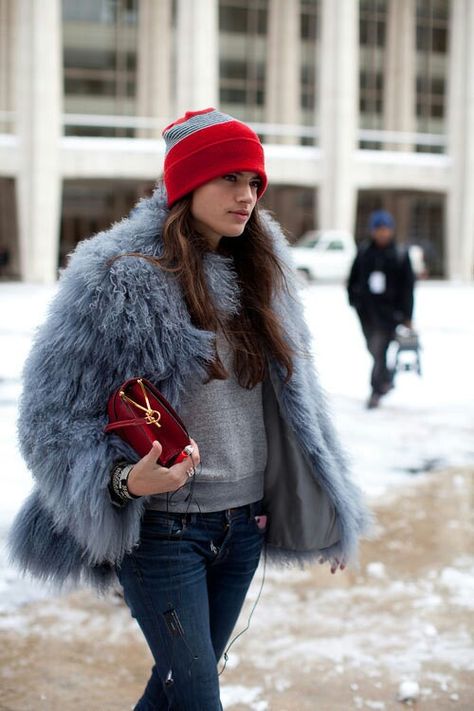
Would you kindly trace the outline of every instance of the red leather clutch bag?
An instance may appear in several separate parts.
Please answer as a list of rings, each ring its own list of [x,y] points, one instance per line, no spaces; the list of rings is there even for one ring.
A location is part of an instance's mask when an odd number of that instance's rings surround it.
[[[190,439],[186,427],[172,407],[156,387],[150,382],[143,378],[132,378],[123,383],[110,397],[108,403],[108,413],[109,421],[104,430],[118,435],[126,442],[142,457],[149,452],[153,441],[158,440],[162,446],[162,452],[158,460],[161,465],[168,467],[173,464],[186,446],[190,444]]]

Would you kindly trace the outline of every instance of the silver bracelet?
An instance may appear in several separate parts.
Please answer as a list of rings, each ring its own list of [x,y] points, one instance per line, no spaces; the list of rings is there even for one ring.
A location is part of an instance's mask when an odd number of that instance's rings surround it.
[[[131,493],[128,488],[128,478],[130,473],[133,468],[134,464],[119,463],[119,464],[115,466],[112,472],[112,479],[111,477],[112,488],[115,494],[124,501],[139,498],[138,496]]]

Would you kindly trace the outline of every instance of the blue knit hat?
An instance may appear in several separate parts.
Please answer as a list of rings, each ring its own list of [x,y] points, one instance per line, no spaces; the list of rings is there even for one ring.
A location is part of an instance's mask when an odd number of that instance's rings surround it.
[[[381,227],[386,227],[393,230],[395,227],[395,221],[392,215],[388,211],[382,210],[378,210],[371,213],[368,224],[369,232]]]

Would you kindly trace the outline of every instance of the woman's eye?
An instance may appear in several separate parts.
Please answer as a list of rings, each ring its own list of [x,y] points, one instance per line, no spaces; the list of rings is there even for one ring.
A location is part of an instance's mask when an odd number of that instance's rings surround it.
[[[223,176],[223,179],[226,180],[233,182],[235,182],[237,178],[236,175],[232,174],[227,174]]]
[[[250,184],[252,188],[254,188],[258,191],[261,187],[261,181],[259,180],[252,180]]]

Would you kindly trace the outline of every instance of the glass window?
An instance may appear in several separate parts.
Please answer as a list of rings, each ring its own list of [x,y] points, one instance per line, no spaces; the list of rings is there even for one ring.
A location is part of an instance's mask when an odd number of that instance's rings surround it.
[[[314,188],[308,188],[285,185],[270,185],[262,199],[263,206],[275,214],[277,219],[283,224],[290,241],[293,242],[307,232],[314,229],[315,222],[317,222],[316,195]]]
[[[434,133],[443,133],[445,129],[445,101],[447,70],[447,53],[449,22],[449,0],[417,0],[416,7],[416,41],[417,57],[416,102],[417,130],[421,132]],[[416,149],[422,151],[433,150],[432,148],[420,146]]]
[[[82,21],[98,23],[111,24],[116,21],[116,16],[117,4],[116,0],[82,0],[79,2],[76,0],[63,0],[63,17],[64,21]]]
[[[235,104],[246,104],[246,93],[245,89],[234,88],[228,87],[222,87],[220,92],[220,96],[221,102]]]
[[[97,0],[78,3],[70,0],[63,0],[63,52],[65,105],[67,113],[127,115],[136,113],[137,69],[137,46],[138,0]],[[67,135],[92,135],[125,136],[135,135],[133,129],[67,125],[66,130]]]
[[[360,113],[363,114],[381,117],[383,112],[383,76],[381,72],[373,72],[366,70],[361,70],[359,80],[359,103]]]
[[[387,13],[386,0],[360,0],[359,31],[359,41],[361,46],[371,46],[384,47],[385,43],[386,11]]]
[[[420,118],[444,118],[444,113],[445,83],[444,78],[436,77],[429,79],[425,77],[417,77],[417,116]]]
[[[221,5],[219,16],[219,30],[234,33],[245,33],[247,29],[248,12],[246,7],[236,7]]]
[[[256,0],[250,3],[245,0],[220,0],[219,4],[220,78],[220,103],[222,110],[228,111],[240,119],[260,121],[264,119],[263,110],[265,99],[265,75],[267,10],[268,0]]]
[[[129,23],[134,24],[137,22],[137,0],[62,0],[62,12],[63,20],[67,22],[89,22],[107,24],[115,24],[120,14],[124,15],[124,20]]]
[[[239,59],[234,60],[232,59],[222,59],[220,62],[220,74],[230,79],[240,79],[246,75],[247,67],[245,60]]]
[[[359,83],[359,102],[360,124],[362,128],[382,129],[384,104],[383,99],[383,81],[385,66],[385,45],[386,39],[387,5],[386,0],[360,0],[359,28],[360,60]],[[375,149],[380,148],[380,143],[374,143],[362,142],[361,148]]]
[[[425,51],[437,53],[446,54],[447,50],[448,25],[449,21],[449,0],[417,0],[416,10],[417,18],[417,29],[416,38],[418,51]]]
[[[319,4],[319,0],[301,0],[300,6],[301,10],[300,23],[300,36],[302,40],[308,40],[316,43],[318,32],[318,24]]]
[[[316,84],[315,73],[315,66],[303,65],[301,68],[301,107],[312,114],[313,116],[315,107],[315,88]]]
[[[0,134],[5,133],[13,133],[16,129],[16,121],[14,112],[16,100],[16,78],[14,70],[16,53],[17,52],[15,33],[11,31],[15,24],[15,3],[0,3],[0,121]]]
[[[448,30],[447,26],[443,28],[441,27],[429,27],[418,24],[416,34],[417,51],[432,51],[436,53],[446,54],[447,50],[447,42]]]
[[[153,182],[143,181],[113,180],[65,180],[63,184],[62,201],[62,212],[59,263],[60,268],[66,265],[68,256],[78,242],[100,231],[108,228],[113,223],[123,218],[136,203],[139,198],[149,195],[153,189]]]
[[[238,33],[244,34],[250,31],[260,35],[265,35],[267,30],[267,0],[260,0],[250,3],[245,0],[222,0],[219,4],[219,29],[221,32]]]
[[[313,126],[317,123],[318,107],[318,95],[316,90],[317,82],[319,38],[320,18],[320,0],[300,0],[300,36],[301,40],[300,47],[301,56],[300,79],[300,102],[303,126]],[[314,145],[314,139],[308,137],[301,140],[303,144]]]

